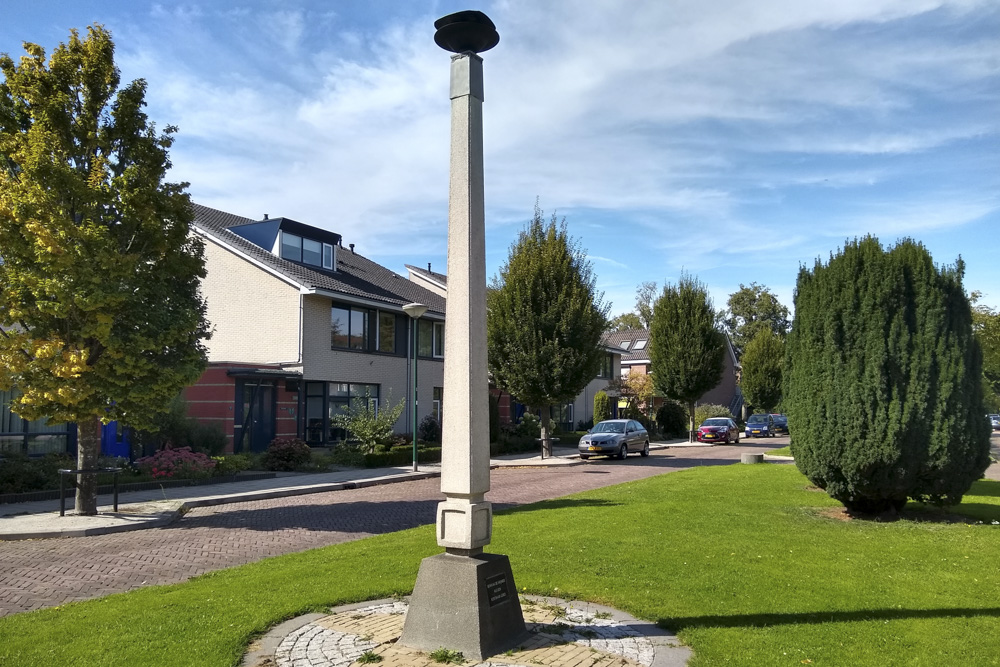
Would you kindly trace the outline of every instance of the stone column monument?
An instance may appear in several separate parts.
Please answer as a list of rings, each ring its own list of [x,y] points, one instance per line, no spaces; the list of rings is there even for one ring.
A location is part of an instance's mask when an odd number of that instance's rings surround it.
[[[451,141],[448,246],[448,283],[444,367],[441,488],[446,497],[437,509],[437,543],[447,551],[422,561],[399,643],[431,651],[441,647],[461,651],[466,658],[479,660],[514,647],[525,638],[526,631],[508,557],[482,552],[492,537],[492,509],[484,494],[490,489],[487,364],[486,359],[486,292],[482,110],[483,96],[483,61],[477,54],[495,46],[500,38],[491,20],[479,11],[463,11],[436,20],[435,43],[454,54],[451,63]]]

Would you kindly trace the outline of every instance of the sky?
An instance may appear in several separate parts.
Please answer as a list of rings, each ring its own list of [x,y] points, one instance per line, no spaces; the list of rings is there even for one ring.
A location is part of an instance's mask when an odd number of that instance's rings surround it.
[[[112,31],[123,80],[146,79],[148,114],[159,126],[176,125],[170,179],[188,182],[193,201],[248,218],[286,217],[340,233],[358,252],[404,275],[406,264],[446,270],[450,101],[448,87],[450,54],[433,44],[433,20],[456,11],[479,8],[494,20],[502,40],[484,55],[484,139],[488,277],[496,275],[537,202],[548,218],[554,213],[585,250],[612,315],[632,310],[640,282],[675,283],[685,271],[705,283],[718,310],[742,283],[767,285],[790,309],[799,268],[827,260],[847,240],[872,233],[887,246],[906,236],[921,241],[942,266],[964,259],[966,291],[981,291],[983,304],[1000,309],[1000,4],[997,0],[712,0],[619,1],[501,0],[480,2],[364,0],[209,2],[0,0],[0,51],[18,58],[25,40],[50,49],[96,21]]]

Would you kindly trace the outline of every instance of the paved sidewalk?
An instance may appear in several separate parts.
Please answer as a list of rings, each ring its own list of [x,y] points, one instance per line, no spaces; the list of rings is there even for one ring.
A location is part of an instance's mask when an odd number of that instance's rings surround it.
[[[69,509],[64,517],[59,517],[59,500],[49,500],[0,505],[0,541],[99,535],[168,525],[190,509],[224,504],[343,490],[440,476],[440,464],[420,464],[418,472],[413,472],[410,466],[374,469],[350,469],[327,473],[307,474],[284,474],[272,479],[129,492],[119,494],[119,512],[113,511],[111,494],[99,496],[97,516],[78,516]],[[555,447],[552,456],[544,459],[532,452],[491,458],[491,467],[550,467],[582,464],[575,448]],[[684,442],[670,443],[651,444],[651,449],[660,449],[672,446],[687,446]],[[69,497],[66,504],[71,508],[73,500]]]

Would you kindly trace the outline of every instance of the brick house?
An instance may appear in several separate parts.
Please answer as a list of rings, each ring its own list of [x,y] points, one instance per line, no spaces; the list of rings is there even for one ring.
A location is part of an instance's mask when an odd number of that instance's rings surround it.
[[[739,375],[740,367],[729,337],[725,336],[726,346],[723,375],[718,385],[707,392],[696,401],[696,405],[713,404],[726,406],[735,417],[740,418],[743,405],[743,398],[739,386]],[[622,349],[621,366],[621,375],[636,374],[650,375],[649,332],[645,329],[630,329],[625,331],[613,332],[607,336],[607,342]],[[654,410],[664,403],[662,398],[654,398]]]
[[[622,354],[626,352],[605,336],[601,344],[604,354],[604,359],[598,374],[573,401],[559,406],[553,406],[551,417],[563,430],[575,430],[580,422],[586,422],[593,419],[593,398],[596,393],[606,388],[609,382],[620,375]],[[411,281],[434,291],[444,297],[447,291],[447,275],[432,271],[430,263],[425,269],[407,264],[408,277]],[[490,389],[491,394],[499,399],[500,420],[503,425],[518,422],[526,407],[509,394],[502,392],[491,384]]]
[[[411,332],[417,336],[418,422],[430,413],[440,417],[443,377],[444,298],[356,253],[352,243],[345,249],[339,234],[284,218],[249,219],[196,204],[193,231],[204,240],[207,276],[201,285],[213,334],[207,344],[209,366],[197,383],[184,391],[189,415],[203,422],[218,424],[228,438],[227,451],[263,451],[274,437],[296,436],[315,446],[329,446],[342,440],[345,434],[331,423],[330,415],[357,399],[395,404],[408,398]],[[427,312],[413,324],[402,306],[415,302],[428,306]],[[409,401],[395,427],[397,432],[410,432]]]

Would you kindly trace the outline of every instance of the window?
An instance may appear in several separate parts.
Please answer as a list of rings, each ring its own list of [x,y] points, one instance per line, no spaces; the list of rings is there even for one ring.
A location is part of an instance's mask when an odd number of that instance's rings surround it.
[[[306,439],[307,443],[317,443],[322,441],[325,429],[324,424],[325,413],[324,408],[325,382],[309,382],[305,385]]]
[[[357,399],[367,397],[367,407],[374,414],[378,413],[379,391],[379,385],[375,384],[345,383],[329,383],[328,404],[328,413],[330,428],[328,440],[333,442],[346,440],[347,434],[345,430],[336,426],[332,420],[334,416],[352,407]]]
[[[597,378],[611,378],[611,375],[613,367],[613,360],[612,355],[609,353],[604,355],[598,374]]]
[[[318,266],[322,266],[322,244],[318,241],[307,239],[302,239],[302,262],[309,265]]]
[[[281,234],[281,257],[287,260],[297,262],[302,262],[302,238],[282,231]]]
[[[442,423],[442,411],[443,389],[442,387],[433,387],[432,414],[439,425]]]
[[[0,453],[7,452],[25,454],[32,456],[50,453],[64,453],[68,450],[70,426],[66,424],[49,425],[45,418],[33,421],[24,420],[10,410],[10,406],[15,395],[14,391],[0,391]]]
[[[378,335],[377,350],[380,352],[394,354],[396,351],[395,341],[396,323],[396,318],[395,314],[389,312],[379,311],[378,322]]]
[[[444,323],[421,319],[418,322],[418,356],[428,358],[443,358],[444,354]]]
[[[305,238],[283,231],[281,232],[280,255],[283,259],[295,262],[332,270],[334,266],[334,251],[333,245],[310,239]]]
[[[620,346],[621,347],[626,350],[629,350],[632,344],[632,341],[625,340]]]
[[[552,406],[550,412],[550,419],[558,424],[560,428],[571,431],[574,423],[574,405],[571,403],[566,403],[568,404]]]
[[[633,351],[637,351],[645,349],[647,344],[647,339],[637,340],[634,345],[632,349]]]
[[[369,349],[368,334],[368,310],[334,305],[331,309],[331,349],[347,349],[364,351]]]
[[[433,353],[435,358],[443,358],[444,354],[444,322],[435,322],[433,327],[434,335],[434,340]]]

